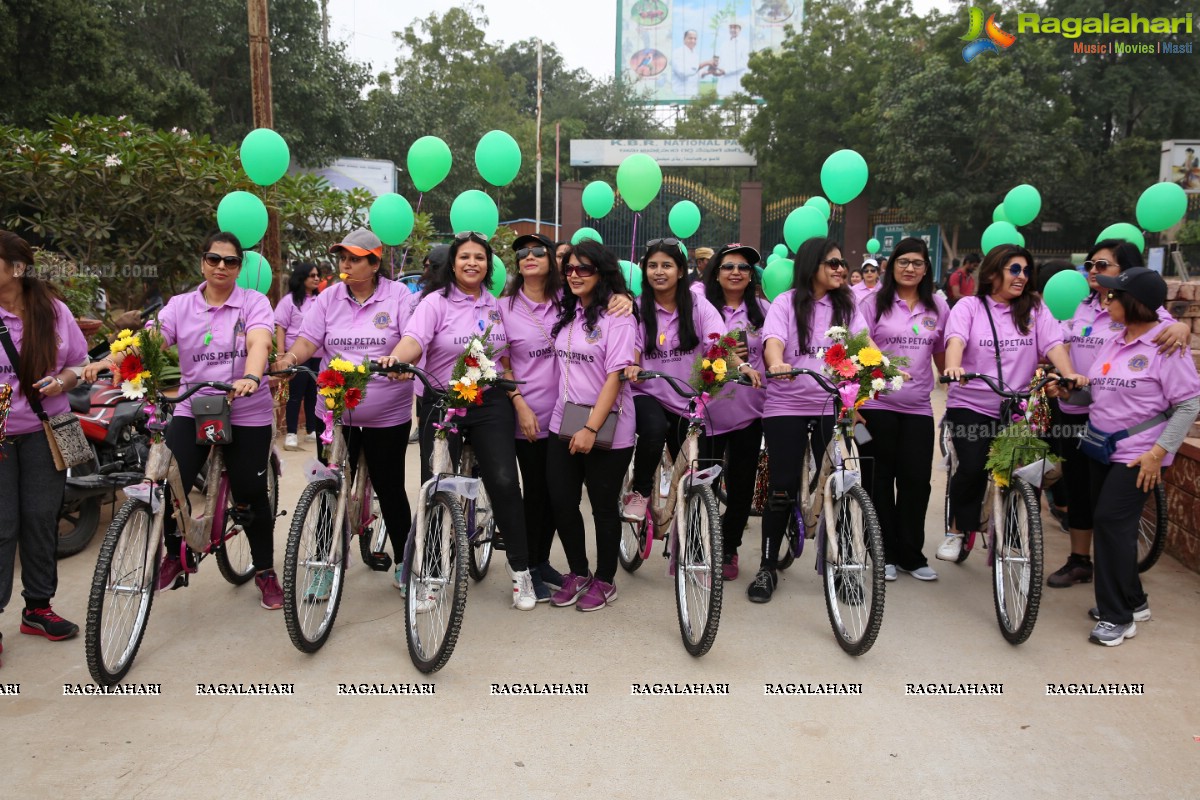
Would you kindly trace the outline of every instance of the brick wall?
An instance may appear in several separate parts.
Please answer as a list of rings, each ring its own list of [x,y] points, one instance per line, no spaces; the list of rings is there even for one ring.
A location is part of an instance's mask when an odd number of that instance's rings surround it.
[[[1191,341],[1192,357],[1200,370],[1200,282],[1195,281],[1185,282],[1168,279],[1167,308],[1176,319],[1190,324],[1192,332]],[[1190,436],[1194,438],[1200,438],[1200,420],[1193,425]]]
[[[1192,571],[1200,572],[1200,440],[1188,439],[1180,449],[1172,466],[1165,471],[1164,476],[1167,493],[1168,519],[1168,533],[1166,552]]]

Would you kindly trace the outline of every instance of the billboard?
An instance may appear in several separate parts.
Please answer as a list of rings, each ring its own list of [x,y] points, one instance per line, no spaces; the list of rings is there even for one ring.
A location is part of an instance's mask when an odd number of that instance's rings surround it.
[[[804,17],[804,0],[617,0],[616,74],[626,79],[652,103],[663,104],[689,103],[706,96],[725,98],[742,90],[741,79],[747,73],[750,53],[778,48],[786,37],[786,25],[801,29]]]
[[[570,144],[570,166],[619,166],[630,154],[643,153],[652,157],[661,166],[695,166],[752,167],[758,165],[755,157],[746,151],[737,140],[611,140],[571,139]]]
[[[1200,193],[1200,140],[1172,140],[1162,142],[1159,178],[1161,182],[1174,182],[1190,193]]]

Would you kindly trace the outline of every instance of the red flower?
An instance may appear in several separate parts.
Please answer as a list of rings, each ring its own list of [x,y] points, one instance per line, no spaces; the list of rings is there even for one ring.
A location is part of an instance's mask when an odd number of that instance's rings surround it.
[[[723,350],[716,346],[713,346],[706,352],[705,357],[710,360],[714,360],[719,358],[723,358],[725,354]]]
[[[120,376],[123,381],[130,381],[136,378],[144,369],[139,355],[129,354],[122,361],[120,368]]]
[[[836,343],[826,351],[824,359],[827,364],[831,366],[835,366],[840,362],[846,358],[846,351],[843,345],[839,343]]]
[[[339,387],[344,386],[345,382],[344,376],[336,370],[331,369],[327,369],[318,374],[318,384],[321,388],[332,387]]]
[[[702,370],[700,374],[703,381],[707,383],[712,383],[716,382],[716,375],[714,371],[707,369]]]
[[[723,340],[724,346],[729,349],[735,349],[738,343],[737,340],[730,336],[726,336]]]
[[[479,367],[479,363],[477,358],[468,355],[464,357],[464,365],[467,367]]]
[[[353,388],[346,389],[344,399],[346,408],[352,410],[362,401],[362,393],[360,389],[351,387]]]
[[[477,392],[473,402],[475,405],[479,406],[483,405],[484,399],[484,391],[485,387],[481,387],[479,392]]]
[[[877,379],[881,379],[885,378],[885,373],[880,369],[876,368],[871,374],[872,378]]]
[[[710,333],[708,336],[709,339],[714,341],[719,339],[720,335],[716,333]]]

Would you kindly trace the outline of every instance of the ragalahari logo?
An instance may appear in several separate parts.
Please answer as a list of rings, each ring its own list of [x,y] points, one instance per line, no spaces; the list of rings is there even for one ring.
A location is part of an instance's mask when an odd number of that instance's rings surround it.
[[[961,39],[969,42],[963,49],[962,54],[965,62],[969,63],[976,57],[985,52],[999,53],[1001,49],[1008,49],[1015,41],[1015,36],[1000,29],[995,21],[995,14],[989,15],[985,24],[983,10],[972,6],[969,10],[969,32]]]

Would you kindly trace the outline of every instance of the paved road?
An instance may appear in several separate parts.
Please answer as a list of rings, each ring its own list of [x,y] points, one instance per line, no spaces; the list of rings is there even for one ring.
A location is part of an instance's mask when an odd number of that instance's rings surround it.
[[[413,669],[406,653],[400,599],[388,576],[353,564],[337,625],[325,649],[310,657],[291,647],[281,613],[261,610],[253,586],[232,588],[207,561],[189,588],[157,597],[146,636],[128,682],[162,684],[160,697],[64,696],[64,686],[89,682],[81,639],[56,645],[17,633],[19,599],[0,620],[6,646],[0,684],[20,684],[20,696],[0,696],[5,794],[14,797],[339,797],[489,795],[547,798],[601,792],[607,797],[850,797],[881,790],[902,797],[1096,796],[1194,797],[1200,781],[1200,695],[1195,684],[1200,578],[1166,557],[1145,577],[1154,614],[1135,639],[1114,650],[1088,644],[1091,586],[1045,591],[1035,634],[1022,647],[1009,646],[997,632],[985,559],[974,556],[962,567],[936,562],[941,580],[926,585],[903,575],[888,587],[884,626],[874,649],[858,660],[842,654],[832,638],[810,552],[785,575],[771,604],[756,607],[745,599],[748,574],[728,585],[717,644],[702,660],[688,656],[679,641],[671,583],[658,556],[634,576],[618,575],[620,598],[613,607],[591,615],[541,606],[526,614],[508,608],[508,583],[498,562],[483,583],[472,586],[460,643],[447,667],[430,679]],[[57,610],[82,624],[99,536],[85,552],[61,563]],[[197,696],[197,684],[292,682],[294,696]],[[1143,684],[1142,696],[1047,696],[1047,683]],[[379,697],[338,695],[339,683],[431,684],[434,694]],[[587,684],[586,696],[492,695],[493,684]],[[634,683],[727,685],[723,695],[633,696]],[[1003,695],[910,695],[907,684],[1002,684]],[[765,684],[861,685],[861,694],[825,696],[767,695]],[[311,453],[287,453],[280,507],[290,509],[301,488],[299,472]],[[932,553],[939,538],[942,475],[936,472],[926,551]],[[1068,538],[1056,528],[1046,534],[1047,565],[1052,570],[1066,558]],[[758,560],[758,520],[753,520],[741,556],[749,566]],[[277,565],[290,517],[277,525]],[[407,457],[411,487],[417,473],[414,447]]]

